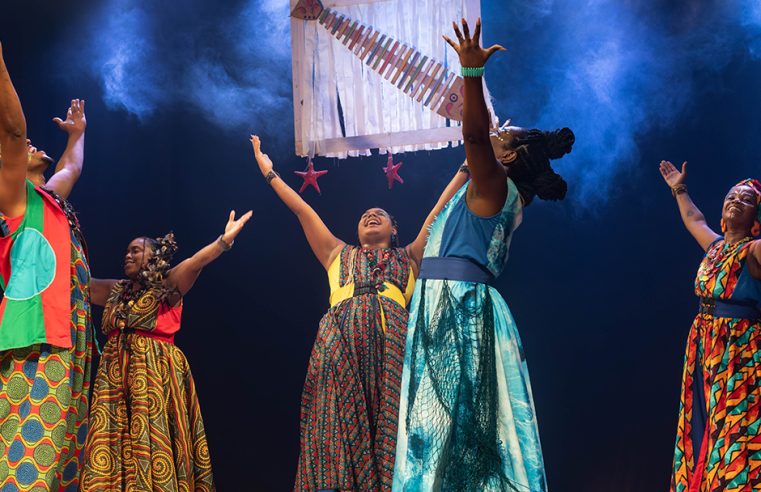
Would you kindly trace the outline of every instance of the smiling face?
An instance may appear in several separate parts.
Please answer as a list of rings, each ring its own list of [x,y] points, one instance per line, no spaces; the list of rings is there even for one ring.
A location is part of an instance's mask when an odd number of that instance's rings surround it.
[[[136,279],[139,273],[145,266],[153,254],[153,250],[148,239],[143,237],[140,237],[133,240],[128,247],[124,259],[124,274],[131,280]]]
[[[722,213],[722,218],[726,224],[728,229],[732,229],[751,230],[756,219],[758,210],[757,196],[753,188],[747,185],[740,185],[732,188],[726,196],[724,202]]]
[[[389,214],[381,208],[370,208],[362,215],[358,224],[358,234],[361,246],[369,245],[381,246],[389,247],[391,240],[391,236],[397,232]]]

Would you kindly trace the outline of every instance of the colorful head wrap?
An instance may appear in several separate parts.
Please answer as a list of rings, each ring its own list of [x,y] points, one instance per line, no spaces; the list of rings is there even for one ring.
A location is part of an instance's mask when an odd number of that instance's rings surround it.
[[[752,229],[752,234],[757,237],[761,232],[761,182],[755,179],[748,178],[739,182],[733,187],[746,186],[750,187],[754,192],[756,196],[757,214],[755,222]],[[722,218],[722,231],[726,233],[726,226]]]

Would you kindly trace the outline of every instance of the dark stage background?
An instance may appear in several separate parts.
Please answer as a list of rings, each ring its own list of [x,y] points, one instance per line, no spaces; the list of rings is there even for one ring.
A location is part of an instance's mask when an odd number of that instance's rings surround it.
[[[691,284],[702,252],[682,227],[674,202],[656,167],[660,159],[690,160],[688,184],[693,198],[717,228],[723,195],[740,178],[760,176],[761,86],[761,8],[756,0],[713,1],[601,0],[595,2],[483,0],[485,42],[500,42],[510,49],[489,63],[486,76],[499,114],[523,126],[572,127],[578,136],[575,151],[555,166],[569,180],[570,197],[562,203],[532,203],[514,239],[509,266],[498,283],[518,322],[529,363],[550,488],[555,491],[650,492],[667,489],[674,441],[684,343],[696,306]],[[189,358],[196,380],[220,491],[284,491],[292,487],[298,452],[300,392],[318,321],[327,307],[328,287],[324,272],[312,255],[295,218],[275,197],[257,171],[246,137],[256,131],[287,182],[296,187],[301,181],[290,173],[306,164],[293,156],[290,61],[286,2],[111,0],[65,2],[4,0],[0,8],[0,42],[23,104],[32,142],[58,157],[66,139],[49,119],[63,115],[71,98],[86,98],[88,123],[85,171],[72,197],[88,239],[94,276],[119,277],[124,248],[133,237],[175,231],[182,259],[221,234],[229,209],[255,212],[232,251],[207,268],[186,300],[183,328],[176,341]],[[337,161],[318,158],[317,167],[331,170],[320,182],[324,194],[303,194],[338,237],[354,242],[359,214],[370,206],[383,206],[398,217],[402,239],[411,240],[443,186],[464,157],[462,148],[400,156],[405,184],[388,191],[381,169],[386,156]]]

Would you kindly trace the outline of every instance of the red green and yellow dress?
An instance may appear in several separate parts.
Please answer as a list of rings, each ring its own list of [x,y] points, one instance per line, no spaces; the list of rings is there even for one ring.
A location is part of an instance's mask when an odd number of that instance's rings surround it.
[[[400,248],[368,249],[346,245],[328,270],[331,293],[329,311],[322,317],[312,352],[302,396],[300,431],[300,455],[294,490],[308,492],[329,489],[344,491],[387,491],[391,489],[396,443],[399,396],[408,313],[406,309],[414,284],[410,260],[405,250]]]
[[[119,281],[113,287],[103,313],[102,330],[108,335],[95,381],[89,431],[84,453],[84,466],[82,474],[82,491],[101,491],[205,492],[215,490],[207,441],[194,382],[186,357],[174,343],[174,336],[180,327],[182,305],[174,307],[167,304],[156,289],[146,289],[136,300],[126,301],[122,294],[129,281]]]
[[[761,490],[761,330],[761,282],[751,276],[745,261],[751,249],[751,240],[747,238],[735,244],[728,244],[721,238],[710,246],[699,268],[695,284],[695,292],[700,298],[700,310],[690,329],[686,351],[671,487],[671,492],[734,492]]]
[[[90,279],[84,244],[75,214],[66,201],[27,182],[27,209],[23,216],[14,218],[0,217],[3,233],[0,239],[0,285],[3,295],[0,305],[0,491],[78,491],[81,466],[81,453],[87,433],[88,401],[93,342],[88,284]]]

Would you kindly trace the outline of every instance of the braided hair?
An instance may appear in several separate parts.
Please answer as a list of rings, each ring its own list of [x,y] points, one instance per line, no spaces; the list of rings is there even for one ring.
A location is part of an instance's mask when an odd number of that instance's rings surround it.
[[[552,131],[543,131],[536,129],[532,129],[522,134],[515,135],[514,142],[514,148],[517,154],[516,160],[509,166],[511,178],[516,185],[526,205],[530,204],[535,195],[544,200],[556,201],[565,198],[567,191],[567,183],[560,175],[555,172],[550,163],[550,159],[558,159],[571,152],[576,137],[568,127]]]
[[[162,237],[156,238],[142,237],[145,247],[151,250],[152,254],[141,269],[136,279],[137,289],[133,290],[125,289],[122,292],[122,297],[128,297],[131,299],[139,299],[147,290],[154,290],[161,301],[166,300],[171,296],[177,292],[176,288],[168,288],[163,284],[171,265],[171,261],[178,248],[173,232],[170,232]]]

